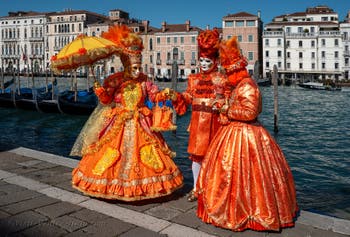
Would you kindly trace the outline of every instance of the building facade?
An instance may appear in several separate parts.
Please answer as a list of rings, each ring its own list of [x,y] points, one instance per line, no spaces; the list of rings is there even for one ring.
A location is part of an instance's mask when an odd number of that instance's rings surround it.
[[[350,12],[348,12],[346,19],[342,22],[340,24],[340,29],[342,37],[343,45],[343,50],[342,54],[343,58],[343,68],[342,70],[344,74],[344,79],[346,79],[346,80],[350,79]]]
[[[327,80],[340,80],[344,78],[343,63],[343,45],[342,36],[339,25],[338,14],[326,6],[318,6],[311,8],[307,8],[305,12],[299,12],[275,17],[272,22],[265,25],[263,33],[263,73],[264,77],[269,77],[275,64],[278,70],[279,78],[302,81]]]
[[[235,14],[230,14],[223,17],[222,22],[222,30],[224,39],[228,39],[234,36],[236,37],[240,45],[242,53],[248,60],[248,64],[247,68],[250,74],[256,77],[262,77],[262,41],[261,39],[263,27],[263,23],[260,17],[260,12],[256,15],[244,12],[240,12]]]

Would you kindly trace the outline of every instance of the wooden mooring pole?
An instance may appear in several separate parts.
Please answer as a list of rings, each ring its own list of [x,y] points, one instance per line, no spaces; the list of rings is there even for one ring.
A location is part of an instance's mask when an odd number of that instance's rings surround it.
[[[277,67],[275,64],[273,68],[272,78],[274,90],[274,132],[277,133],[278,133],[278,72]]]

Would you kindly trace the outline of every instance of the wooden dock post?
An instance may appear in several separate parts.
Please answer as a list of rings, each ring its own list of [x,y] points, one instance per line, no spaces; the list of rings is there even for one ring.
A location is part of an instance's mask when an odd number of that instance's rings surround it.
[[[272,78],[274,90],[274,132],[277,133],[278,133],[278,72],[277,67],[275,64],[273,68]]]

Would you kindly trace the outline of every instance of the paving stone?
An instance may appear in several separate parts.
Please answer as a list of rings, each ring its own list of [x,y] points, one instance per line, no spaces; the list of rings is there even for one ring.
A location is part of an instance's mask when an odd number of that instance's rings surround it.
[[[269,237],[294,237],[309,236],[311,237],[311,234],[314,228],[310,226],[305,225],[298,223],[296,223],[294,227],[288,228],[284,228],[278,233],[269,232]]]
[[[171,220],[173,222],[190,227],[194,228],[198,228],[203,222],[197,217],[194,209],[193,209],[191,210],[190,210],[177,216]]]
[[[51,218],[52,219],[56,218],[60,216],[66,215],[79,210],[82,209],[82,208],[76,205],[71,204],[66,202],[58,202],[58,203],[35,209],[35,211],[40,213]]]
[[[5,236],[8,234],[20,231],[47,221],[49,219],[44,216],[32,211],[27,211],[29,212],[24,212],[17,215],[12,216],[8,218],[2,219],[0,221],[0,233]]]
[[[157,206],[146,211],[145,210],[145,214],[148,214],[162,219],[169,220],[170,220],[183,213],[179,211],[165,206],[163,205],[159,205],[161,206]]]
[[[12,193],[21,191],[28,190],[25,188],[20,186],[7,183],[6,184],[1,186],[1,192],[5,192],[7,194],[12,194]]]
[[[48,169],[36,170],[38,171],[27,173],[26,172],[25,177],[31,178],[38,181],[48,184],[54,184],[59,183],[63,181],[70,181],[71,179],[71,171],[67,169],[69,168],[59,166],[55,166],[55,167]]]
[[[110,218],[105,220],[96,222],[93,224],[81,230],[82,231],[89,235],[93,235],[101,237],[113,236],[117,236],[134,228],[136,226],[116,219]]]
[[[138,236],[147,237],[167,237],[167,235],[165,234],[160,234],[156,232],[139,227],[132,229],[129,231],[120,235],[120,237],[134,237]]]
[[[233,232],[229,230],[217,227],[216,227],[213,225],[202,222],[202,223],[198,228],[198,230],[217,236],[224,237],[228,237],[235,236]]]
[[[0,196],[0,206],[8,205],[14,203],[20,202],[21,201],[31,199],[39,196],[42,195],[34,191],[28,190],[24,190],[22,191],[16,192],[6,195],[4,195]]]
[[[82,209],[80,210],[70,214],[70,216],[74,217],[87,222],[89,223],[93,223],[99,221],[110,218],[109,216],[93,211],[86,209]]]
[[[182,211],[180,212],[185,212],[195,207],[197,207],[197,203],[196,201],[192,202],[190,202],[187,200],[187,196],[182,196],[184,197],[181,197],[176,200],[171,200],[168,202],[163,205],[165,205],[170,207]]]
[[[9,213],[14,214],[37,208],[42,207],[59,202],[57,199],[51,198],[44,195],[43,195],[36,197],[37,198],[30,199],[12,204],[2,207],[0,208],[3,210]]]
[[[40,224],[30,228],[23,231],[22,232],[23,235],[28,237],[35,236],[40,237],[38,236],[47,237],[56,237],[65,236],[69,232],[65,230],[54,225],[55,224],[47,223],[43,223],[41,224]]]
[[[57,226],[70,232],[73,232],[87,226],[88,224],[88,223],[70,216],[65,215],[60,217],[59,217],[51,221],[51,223]]]
[[[4,212],[0,210],[0,219],[9,218],[7,217],[12,216],[8,213]]]

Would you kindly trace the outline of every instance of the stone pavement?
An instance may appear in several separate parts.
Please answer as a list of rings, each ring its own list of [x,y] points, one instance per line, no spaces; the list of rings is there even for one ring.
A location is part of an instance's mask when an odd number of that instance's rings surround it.
[[[284,229],[280,232],[258,232],[252,231],[234,232],[203,223],[196,216],[196,203],[188,203],[185,196],[190,188],[186,186],[177,192],[165,198],[132,203],[105,200],[87,197],[71,188],[71,170],[78,164],[77,160],[36,151],[21,147],[12,150],[0,152],[0,236],[41,236],[45,237],[60,236],[91,236],[154,237],[158,236],[181,237],[213,236],[228,237],[267,237],[271,236],[282,237],[339,237],[350,236],[350,221],[312,213],[311,212],[301,211],[294,228]]]

